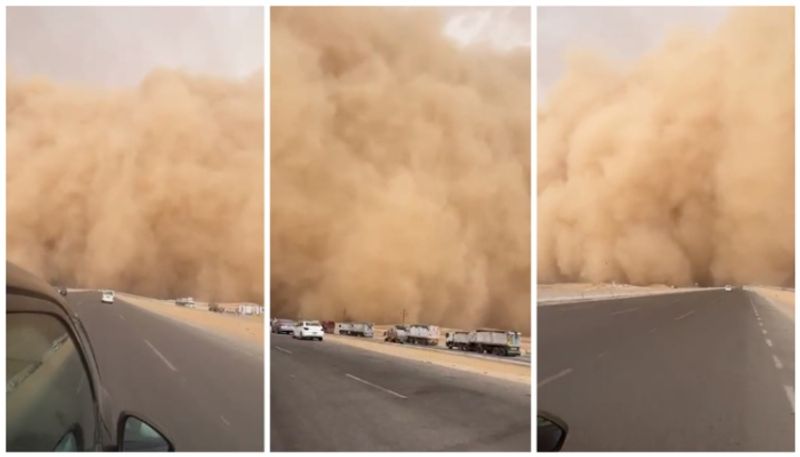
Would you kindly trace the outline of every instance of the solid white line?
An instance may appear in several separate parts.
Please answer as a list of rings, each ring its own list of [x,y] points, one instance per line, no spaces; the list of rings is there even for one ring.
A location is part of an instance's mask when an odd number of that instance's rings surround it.
[[[220,416],[221,421],[227,426],[230,426],[230,424],[228,420],[222,416]]]
[[[164,355],[159,352],[150,342],[145,339],[144,342],[152,349],[155,354],[161,358],[164,363],[173,371],[178,371],[167,359]]]
[[[357,377],[348,373],[347,372],[346,376],[352,379],[365,384],[383,391],[403,399],[409,398],[389,389],[383,387]]]
[[[682,315],[675,318],[673,319],[676,320],[681,320],[695,313],[695,311],[693,310],[688,312],[687,313]]]
[[[794,389],[792,386],[784,385],[784,389],[791,406],[793,413],[795,410],[795,406]]]
[[[284,352],[288,354],[292,354],[292,352],[284,348],[277,346],[273,346],[278,350]]]
[[[773,345],[772,341],[768,338],[765,339],[767,345],[770,347],[774,346]]]
[[[630,308],[623,310],[614,312],[610,314],[611,316],[623,314],[633,312],[639,309],[635,307],[634,308]]]
[[[567,375],[573,371],[571,368],[569,368],[564,370],[541,381],[537,384],[537,388],[540,388],[547,384],[560,378]]]
[[[783,367],[783,365],[779,358],[773,354],[772,357],[773,357],[774,363],[777,369],[782,369]]]

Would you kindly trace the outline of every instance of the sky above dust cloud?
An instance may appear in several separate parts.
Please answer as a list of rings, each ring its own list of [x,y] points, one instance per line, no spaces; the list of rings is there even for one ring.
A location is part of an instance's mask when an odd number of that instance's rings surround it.
[[[677,27],[655,46],[624,64],[618,58],[630,49],[616,52],[578,49],[564,56],[566,67],[538,108],[538,209],[538,279],[542,282],[621,282],[635,284],[707,285],[736,284],[794,285],[794,13],[792,8],[739,8],[728,10],[717,29]],[[545,49],[558,48],[552,41],[541,45]],[[713,14],[698,10],[708,20]],[[555,22],[566,20],[563,12]]]
[[[191,296],[204,300],[263,302],[263,148],[263,16],[261,8],[10,8],[7,13],[9,74],[7,92],[7,258],[55,284],[77,287],[110,288],[160,298]]]
[[[530,331],[530,48],[516,31],[501,39],[479,39],[465,44],[467,25],[448,23],[439,10],[426,8],[275,8],[271,9],[271,296],[273,316],[324,319],[352,319],[386,323],[399,322],[405,311],[406,321],[472,328],[488,326]],[[520,8],[510,12],[494,12],[508,23],[530,28],[529,10]],[[474,36],[494,36],[492,24]]]

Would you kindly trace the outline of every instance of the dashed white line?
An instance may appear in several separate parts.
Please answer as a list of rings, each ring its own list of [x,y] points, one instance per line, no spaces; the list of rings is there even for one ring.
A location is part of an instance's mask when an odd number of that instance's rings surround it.
[[[772,342],[769,338],[765,338],[765,341],[766,343],[769,347],[773,347],[773,343]]]
[[[793,413],[795,410],[795,406],[794,389],[792,386],[784,385],[784,389],[791,406]]]
[[[652,333],[656,332],[657,329],[655,328],[651,328],[653,329],[650,329],[648,333]]]
[[[370,386],[378,389],[395,396],[403,399],[407,399],[408,397],[386,388],[375,384],[357,377],[351,374],[347,373],[346,376],[354,380]]]
[[[633,312],[639,309],[635,307],[634,308],[630,308],[623,310],[614,312],[610,314],[611,316],[623,314]]]
[[[763,323],[762,321],[758,321],[758,325],[761,327],[763,327]]]
[[[560,378],[567,375],[573,371],[571,368],[568,368],[539,382],[537,385],[538,388],[542,387],[547,384]]]
[[[118,315],[120,319],[125,320],[124,316],[123,316],[120,314]]]
[[[597,358],[601,358],[605,356],[606,354],[607,356],[608,351],[604,351],[600,353],[597,356]]]
[[[292,354],[293,353],[289,350],[278,346],[274,346],[274,348],[278,350],[288,354]]]
[[[145,339],[144,341],[151,349],[171,370],[176,372],[178,371],[175,366],[170,363],[168,359],[155,348],[149,341]]]
[[[223,416],[220,416],[221,421],[227,426],[229,427],[230,426],[230,422]]]
[[[767,335],[768,331],[767,333],[767,330],[762,328],[762,334]]]
[[[674,320],[681,320],[695,313],[694,309],[680,316],[674,318]]]
[[[773,354],[772,356],[773,358],[774,363],[777,369],[782,369],[783,367],[783,365],[781,361],[778,357]]]

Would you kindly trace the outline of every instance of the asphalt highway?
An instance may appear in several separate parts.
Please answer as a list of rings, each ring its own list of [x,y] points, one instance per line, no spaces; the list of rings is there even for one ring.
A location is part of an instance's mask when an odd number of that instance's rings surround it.
[[[714,289],[705,291],[559,305],[538,306],[538,408],[563,418],[571,428],[563,451],[794,451],[794,322],[757,294],[737,289],[729,292]]]
[[[272,335],[270,347],[271,407],[270,434],[272,451],[531,451],[530,386],[416,361],[403,359],[330,341],[299,341],[289,335]]]
[[[70,292],[67,298],[86,328],[98,361],[102,384],[120,410],[125,410],[152,420],[173,443],[178,451],[264,451],[263,374],[263,349],[254,345],[246,345],[176,321],[128,303],[117,297],[114,304],[100,303],[100,292]]]

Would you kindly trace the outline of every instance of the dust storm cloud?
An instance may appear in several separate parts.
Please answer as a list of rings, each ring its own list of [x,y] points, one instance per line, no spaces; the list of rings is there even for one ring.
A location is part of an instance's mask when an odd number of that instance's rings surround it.
[[[7,258],[55,283],[81,287],[105,287],[161,298],[190,295],[204,300],[263,301],[263,78],[262,72],[240,81],[191,76],[178,71],[156,70],[135,87],[114,90],[61,84],[38,78],[10,79],[7,90]]]
[[[400,322],[405,309],[406,320],[463,327],[490,326],[530,330],[530,49],[520,48],[503,54],[483,46],[461,47],[443,36],[442,16],[432,9],[325,8],[272,8],[271,19],[271,301],[273,316],[368,320],[380,323]]]
[[[623,70],[600,55],[572,54],[569,69],[542,106],[538,118],[538,277],[541,282],[578,281],[676,285],[742,283],[793,285],[794,269],[794,19],[792,8],[736,8],[714,33],[706,35],[683,29],[631,67]]]

